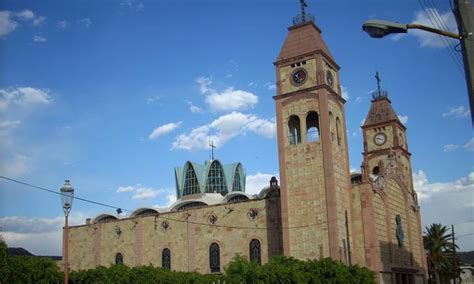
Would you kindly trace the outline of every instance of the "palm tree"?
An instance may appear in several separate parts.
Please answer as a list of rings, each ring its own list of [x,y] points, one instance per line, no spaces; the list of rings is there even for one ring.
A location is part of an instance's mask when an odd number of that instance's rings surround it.
[[[432,270],[429,275],[434,274],[434,283],[441,283],[442,280],[448,280],[446,279],[442,279],[454,272],[452,264],[453,262],[453,246],[451,242],[452,236],[447,227],[440,224],[432,224],[428,227],[425,227],[424,238],[423,236],[424,247],[427,254],[429,270]]]

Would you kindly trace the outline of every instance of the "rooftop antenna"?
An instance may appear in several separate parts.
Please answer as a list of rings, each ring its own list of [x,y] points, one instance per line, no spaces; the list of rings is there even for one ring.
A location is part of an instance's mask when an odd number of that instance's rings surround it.
[[[307,5],[305,1],[306,0],[300,0],[301,8],[301,22],[304,23],[306,22],[305,11],[305,7],[307,7]]]

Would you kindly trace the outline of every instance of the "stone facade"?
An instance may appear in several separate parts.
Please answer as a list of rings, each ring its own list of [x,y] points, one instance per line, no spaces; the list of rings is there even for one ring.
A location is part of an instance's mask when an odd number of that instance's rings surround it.
[[[115,264],[118,252],[123,256],[123,263],[130,266],[149,265],[162,266],[162,251],[167,247],[171,253],[171,269],[178,271],[195,271],[201,273],[210,273],[209,258],[209,245],[214,242],[220,245],[220,260],[222,264],[227,264],[237,253],[249,257],[249,245],[252,239],[257,239],[261,245],[261,261],[265,264],[270,256],[282,254],[281,237],[280,204],[278,194],[263,198],[240,202],[201,207],[183,211],[165,213],[147,216],[139,216],[107,222],[97,222],[70,228],[69,250],[70,248],[70,269],[79,270]],[[249,215],[250,210],[254,210],[258,213],[254,218]],[[210,220],[210,216],[216,216],[217,219],[213,225]]]
[[[327,257],[349,264],[356,264],[367,267],[376,272],[378,283],[425,283],[426,266],[423,249],[420,213],[416,193],[413,187],[412,172],[405,127],[398,119],[385,92],[376,92],[362,129],[364,150],[361,173],[350,176],[345,112],[338,72],[339,68],[322,38],[320,29],[312,22],[308,21],[291,27],[276,62],[277,92],[275,97],[277,137],[280,174],[280,187],[274,178],[258,197],[236,192],[221,192],[225,197],[216,193],[212,196],[202,192],[180,197],[175,206],[163,211],[143,210],[133,216],[121,219],[110,216],[102,216],[85,225],[70,227],[70,269],[77,270],[110,265],[122,260],[129,266],[148,265],[163,266],[163,251],[170,251],[170,269],[180,271],[196,271],[202,273],[221,272],[234,255],[240,254],[250,258],[250,242],[259,243],[258,260],[265,264],[271,256],[282,254],[304,260]],[[219,260],[218,270],[210,263],[211,245],[217,243]]]

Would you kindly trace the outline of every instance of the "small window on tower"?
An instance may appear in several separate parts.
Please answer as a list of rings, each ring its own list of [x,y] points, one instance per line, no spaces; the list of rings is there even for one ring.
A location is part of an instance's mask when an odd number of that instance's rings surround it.
[[[294,115],[293,115],[289,117],[288,126],[288,140],[290,145],[293,145],[301,143],[301,137],[300,120],[298,116]]]
[[[339,117],[336,117],[336,130],[337,140],[337,144],[340,146],[342,142],[342,132],[341,123]]]
[[[334,118],[332,112],[329,112],[329,122],[330,136],[331,142],[334,141],[335,132],[334,131],[334,126],[335,128],[334,122]]]
[[[312,111],[310,112],[309,112],[306,118],[306,122],[307,132],[306,131],[307,137],[307,142],[312,142],[319,141],[320,137],[319,124],[319,117],[317,113],[317,112]]]
[[[375,166],[372,171],[372,174],[375,175],[379,175],[380,171],[380,170],[379,166]]]

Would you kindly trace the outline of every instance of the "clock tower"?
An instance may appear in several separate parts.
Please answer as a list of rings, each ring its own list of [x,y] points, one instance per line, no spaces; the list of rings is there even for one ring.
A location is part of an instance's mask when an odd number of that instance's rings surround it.
[[[405,278],[408,284],[416,278],[422,279],[426,271],[426,260],[424,256],[421,223],[420,209],[412,178],[411,157],[408,147],[406,136],[406,128],[400,120],[394,110],[388,97],[388,93],[380,88],[380,77],[377,71],[375,78],[377,82],[377,89],[374,93],[370,109],[362,126],[364,151],[363,156],[362,172],[359,182],[354,182],[352,191],[354,200],[360,200],[360,204],[365,204],[359,208],[353,207],[353,214],[362,216],[362,224],[357,224],[353,221],[354,232],[364,232],[364,242],[356,245],[353,253],[359,262],[380,273],[380,277],[387,283],[403,283]],[[364,260],[358,260],[360,254],[365,254]],[[364,246],[365,250],[357,249]]]
[[[328,257],[350,263],[350,243],[347,232],[346,219],[350,214],[350,180],[344,106],[345,101],[342,97],[339,76],[339,68],[322,37],[320,28],[315,24],[312,16],[305,14],[306,3],[302,0],[301,14],[295,18],[274,65],[276,69],[277,83],[277,94],[274,98],[276,107],[276,118],[281,190],[283,241],[284,254],[303,260],[321,257]]]

